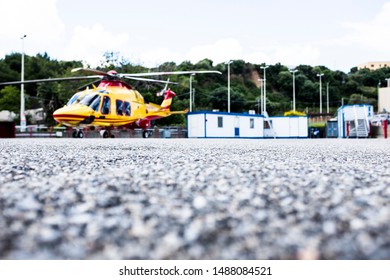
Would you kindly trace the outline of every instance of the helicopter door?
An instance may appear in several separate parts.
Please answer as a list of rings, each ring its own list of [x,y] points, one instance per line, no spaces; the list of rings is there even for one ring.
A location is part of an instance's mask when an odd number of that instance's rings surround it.
[[[110,98],[108,96],[104,96],[103,98],[103,102],[101,112],[102,114],[106,114],[105,115],[110,113]]]
[[[123,101],[121,100],[116,100],[116,113],[118,116],[122,116],[123,114]]]
[[[130,116],[131,114],[131,109],[130,102],[126,101],[124,103],[124,113],[126,116]]]

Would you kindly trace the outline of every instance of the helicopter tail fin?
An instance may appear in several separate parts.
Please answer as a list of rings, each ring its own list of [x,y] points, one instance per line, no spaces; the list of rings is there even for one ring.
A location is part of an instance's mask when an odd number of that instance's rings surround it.
[[[177,95],[171,90],[169,89],[168,88],[165,92],[165,97],[161,105],[161,110],[170,110],[170,107],[172,102],[172,98]]]

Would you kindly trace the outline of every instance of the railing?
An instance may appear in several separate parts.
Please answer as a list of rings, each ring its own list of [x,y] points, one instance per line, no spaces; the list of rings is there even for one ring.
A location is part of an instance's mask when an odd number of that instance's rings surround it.
[[[19,138],[73,138],[74,133],[76,130],[72,128],[66,127],[46,127],[33,125],[31,126],[27,126],[25,131],[21,133],[19,125],[15,127],[16,132],[15,136]],[[147,129],[149,138],[188,138],[187,129],[182,127],[167,127]],[[112,129],[110,134],[117,138],[143,138],[143,129],[120,129]],[[104,129],[96,129],[84,128],[80,130],[82,130],[83,134],[83,138],[102,138],[102,132],[104,132]]]

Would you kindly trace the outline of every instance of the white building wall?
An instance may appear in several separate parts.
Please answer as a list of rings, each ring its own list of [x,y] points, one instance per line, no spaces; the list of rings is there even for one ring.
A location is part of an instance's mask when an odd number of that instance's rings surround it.
[[[272,131],[268,131],[267,136],[271,137],[275,136],[277,138],[304,138],[308,137],[308,117],[270,117],[274,133],[272,135]]]
[[[190,114],[188,115],[187,116],[188,136],[190,138],[205,137],[205,114]]]
[[[234,137],[234,116],[225,114],[218,115],[216,114],[206,114],[206,133],[205,137]],[[222,127],[218,127],[218,118],[222,116]]]
[[[308,137],[309,135],[308,128],[309,124],[308,119],[307,117],[301,117],[303,118],[298,118],[299,126],[298,131],[298,137]]]
[[[191,113],[187,115],[188,135],[189,138],[194,138],[199,137],[204,138],[236,138],[262,138],[264,135],[264,117],[259,115],[236,114],[205,112],[200,112],[198,113]],[[218,119],[222,117],[222,127],[218,127]]]
[[[357,104],[355,105],[347,105],[339,108],[338,110],[338,114],[344,114],[344,120],[346,121],[350,121],[355,120],[356,116],[359,119],[363,119],[367,117],[370,118],[372,117],[374,113],[373,110],[373,106],[371,105],[361,104]]]
[[[242,116],[240,119],[240,137],[263,137],[264,135],[264,118],[259,116],[255,116],[249,115],[247,116]],[[253,127],[251,127],[252,122],[253,123]]]
[[[385,112],[390,112],[390,87],[385,87],[387,88],[379,88],[378,97],[378,112],[382,113]]]

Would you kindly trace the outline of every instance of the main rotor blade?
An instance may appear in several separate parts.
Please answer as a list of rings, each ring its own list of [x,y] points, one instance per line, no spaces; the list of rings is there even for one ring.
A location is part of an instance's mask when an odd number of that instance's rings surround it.
[[[87,88],[91,85],[95,85],[94,84],[101,81],[101,79],[100,79],[93,81],[83,85],[84,86],[78,87],[78,90],[81,90]]]
[[[87,74],[98,75],[105,76],[109,76],[108,73],[98,70],[93,69],[81,68],[75,68],[70,71],[72,72],[81,72]]]
[[[4,82],[0,83],[0,85],[13,85],[28,84],[32,83],[51,82],[68,81],[77,80],[94,79],[101,78],[99,79],[103,78],[99,75],[94,75],[92,76],[87,76],[73,77],[53,78],[44,79],[28,80],[23,81]]]
[[[135,77],[150,76],[169,75],[173,75],[192,74],[197,74],[210,73],[223,74],[219,71],[211,70],[201,70],[197,71],[182,71],[164,72],[154,72],[140,73],[136,73],[130,74],[132,73],[124,74],[119,74],[119,76],[124,77]]]
[[[147,81],[160,83],[169,84],[179,84],[177,83],[163,80],[150,79],[146,78],[133,77],[129,76],[124,76],[123,78],[142,81]]]

